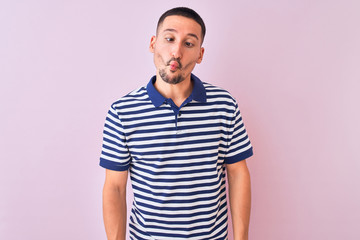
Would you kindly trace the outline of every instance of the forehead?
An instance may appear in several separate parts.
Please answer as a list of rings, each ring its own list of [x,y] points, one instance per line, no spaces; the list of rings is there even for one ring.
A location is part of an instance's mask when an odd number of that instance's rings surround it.
[[[172,15],[165,18],[161,25],[160,25],[158,29],[158,33],[162,33],[169,29],[172,29],[179,33],[189,34],[189,33],[197,35],[199,37],[201,37],[201,26],[194,20],[190,18],[185,17],[176,15]]]

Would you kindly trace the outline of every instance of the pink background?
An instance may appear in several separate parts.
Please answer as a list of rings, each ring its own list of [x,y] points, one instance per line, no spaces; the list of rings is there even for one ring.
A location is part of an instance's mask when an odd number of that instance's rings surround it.
[[[101,196],[105,170],[98,166],[105,115],[111,103],[128,92],[146,83],[155,72],[148,46],[159,16],[167,9],[181,5],[192,7],[202,15],[208,29],[204,45],[206,49],[203,63],[196,67],[195,73],[203,80],[228,89],[238,101],[256,153],[248,162],[252,178],[253,200],[250,235],[250,240],[360,239],[360,173],[359,139],[360,133],[359,93],[360,87],[360,1],[307,0],[171,1],[53,0],[17,0],[0,2],[0,138],[1,156],[0,179],[0,239],[12,240],[25,239],[37,240],[92,239],[105,239],[102,217]]]

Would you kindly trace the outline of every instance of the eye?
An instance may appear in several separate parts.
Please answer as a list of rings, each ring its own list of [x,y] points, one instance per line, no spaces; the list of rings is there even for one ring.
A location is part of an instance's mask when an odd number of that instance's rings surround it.
[[[174,41],[174,39],[170,37],[166,37],[165,39],[167,40],[165,41],[172,42]]]
[[[195,45],[193,43],[189,42],[185,42],[185,45],[188,47],[193,47]]]

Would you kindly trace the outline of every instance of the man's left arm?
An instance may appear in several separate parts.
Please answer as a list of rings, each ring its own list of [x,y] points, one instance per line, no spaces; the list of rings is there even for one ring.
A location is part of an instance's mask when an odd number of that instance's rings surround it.
[[[251,191],[250,176],[249,171],[247,167],[246,160],[244,160],[231,164],[226,164],[228,182],[229,190],[230,210],[231,210],[233,230],[234,236],[234,240],[248,240],[248,234],[250,214],[251,204]]]

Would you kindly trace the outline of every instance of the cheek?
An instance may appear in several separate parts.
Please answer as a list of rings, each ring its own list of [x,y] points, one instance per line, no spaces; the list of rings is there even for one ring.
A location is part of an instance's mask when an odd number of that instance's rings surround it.
[[[156,66],[160,66],[164,65],[165,61],[161,54],[157,53],[155,53],[154,56],[154,61]]]
[[[163,53],[165,52],[163,48],[157,48],[155,52],[154,50],[154,58],[157,64],[158,63],[165,63],[166,61],[166,55]]]
[[[191,59],[186,62],[183,62],[184,65],[183,68],[190,68],[195,66],[198,60],[199,59],[197,55],[195,57],[195,53],[191,58]]]
[[[191,62],[189,63],[188,63],[182,67],[184,68],[182,69],[186,70],[191,69],[191,71],[194,67],[196,63],[197,62]]]

